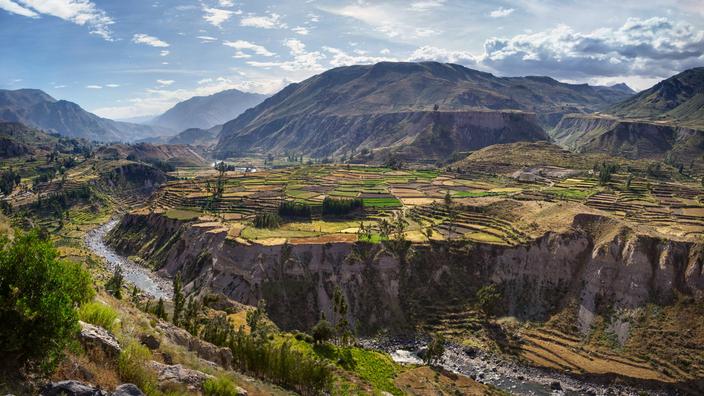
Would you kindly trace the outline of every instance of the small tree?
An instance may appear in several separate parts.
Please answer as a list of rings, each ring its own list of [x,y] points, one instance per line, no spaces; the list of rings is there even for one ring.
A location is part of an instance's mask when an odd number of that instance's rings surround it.
[[[321,319],[311,330],[311,334],[316,344],[324,343],[328,341],[334,337],[335,333],[335,329],[331,323],[325,319]]]
[[[172,320],[175,325],[180,325],[181,319],[181,315],[184,307],[185,301],[185,297],[182,291],[182,279],[180,271],[176,276],[173,281],[173,303],[174,303]]]
[[[122,299],[122,289],[124,282],[124,278],[123,273],[121,267],[117,266],[112,276],[105,285],[106,291],[112,295],[117,299]]]
[[[247,311],[246,316],[246,322],[249,327],[252,334],[257,334],[264,335],[265,329],[263,325],[263,322],[266,316],[266,302],[264,299],[260,299],[255,309]]]
[[[424,356],[424,362],[428,365],[433,365],[438,363],[441,359],[444,353],[445,349],[445,337],[441,334],[435,334],[432,338],[429,344],[426,352]]]
[[[497,309],[498,302],[499,302],[502,296],[498,288],[495,284],[490,284],[482,287],[477,291],[476,296],[479,307],[485,316],[490,316],[494,314]]]
[[[160,298],[156,306],[154,313],[158,318],[165,320],[167,320],[167,315],[165,310],[163,298]]]

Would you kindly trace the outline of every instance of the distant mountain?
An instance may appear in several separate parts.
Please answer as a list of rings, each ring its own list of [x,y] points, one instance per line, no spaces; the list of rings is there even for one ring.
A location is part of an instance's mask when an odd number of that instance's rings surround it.
[[[262,102],[268,96],[258,94],[241,92],[235,89],[231,89],[207,96],[197,96],[179,103],[161,115],[148,122],[153,125],[164,126],[177,130],[182,130],[193,128],[208,129],[216,125],[222,124],[235,118],[246,110]]]
[[[607,110],[611,114],[626,118],[636,118],[675,123],[687,126],[704,128],[704,66],[685,71],[660,82],[654,86],[622,102],[615,105]]]
[[[631,95],[621,87],[596,87],[585,84],[565,84],[548,77],[499,77],[458,65],[433,62],[413,63],[382,62],[374,65],[340,67],[291,85],[223,126],[216,149],[219,156],[238,155],[248,152],[266,153],[292,151],[314,156],[344,155],[354,150],[387,148],[392,151],[429,159],[445,156],[455,151],[471,150],[491,144],[525,140],[539,140],[547,138],[541,127],[553,127],[565,113],[589,113],[606,107]]]
[[[91,145],[87,141],[80,139],[64,137],[57,134],[49,134],[43,131],[14,122],[0,122],[0,158],[9,158],[27,155],[41,155],[56,151],[67,153],[77,153],[86,150]]]
[[[102,146],[96,150],[95,154],[96,158],[108,160],[114,160],[123,159],[135,161],[140,161],[158,165],[161,163],[166,163],[175,166],[203,166],[209,163],[205,158],[201,151],[185,145],[173,145],[142,143],[134,144],[114,144]]]
[[[0,90],[0,121],[16,122],[42,129],[49,132],[54,132],[67,136],[84,138],[89,140],[104,141],[129,141],[148,136],[154,136],[159,135],[159,129],[148,126],[115,121],[101,117],[86,111],[75,103],[63,100],[57,100],[40,90],[32,89],[21,89],[19,90]]]
[[[191,128],[187,129],[176,135],[166,140],[166,144],[180,144],[198,146],[204,146],[209,147],[215,145],[217,142],[217,137],[222,129],[222,125],[217,125],[209,129]]]

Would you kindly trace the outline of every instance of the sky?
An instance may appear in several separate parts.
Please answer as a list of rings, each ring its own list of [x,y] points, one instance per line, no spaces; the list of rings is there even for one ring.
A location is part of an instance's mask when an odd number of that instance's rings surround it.
[[[637,90],[646,89],[658,81],[692,67],[704,66],[704,0],[616,0],[516,0],[494,1],[454,0],[280,0],[0,0],[0,89],[39,88],[56,98],[74,101],[86,109],[104,117],[122,119],[159,114],[181,100],[234,88],[244,91],[272,94],[285,86],[338,66],[375,63],[381,61],[432,61],[451,62],[503,76],[547,75],[565,82],[608,85],[623,82]]]

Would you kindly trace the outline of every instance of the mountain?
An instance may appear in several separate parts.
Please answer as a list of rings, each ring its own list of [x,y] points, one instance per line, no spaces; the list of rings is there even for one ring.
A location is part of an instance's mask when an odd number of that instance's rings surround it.
[[[235,89],[231,89],[207,96],[197,96],[179,103],[161,115],[149,122],[153,125],[165,126],[175,130],[183,130],[191,128],[207,129],[234,119],[244,111],[262,102],[267,96],[258,94],[242,92]]]
[[[704,68],[695,68],[683,72],[660,82],[652,87],[606,109],[603,113],[593,114],[566,114],[550,133],[556,143],[575,152],[588,153],[602,153],[634,159],[645,159],[666,160],[674,165],[685,165],[704,170],[704,161],[702,157],[704,150]]]
[[[636,118],[674,123],[692,127],[704,127],[704,66],[685,71],[660,82],[651,88],[641,92],[634,96],[609,108],[607,112],[619,117],[628,118]]]
[[[621,87],[596,87],[585,84],[565,84],[548,77],[499,77],[458,65],[433,62],[413,63],[384,62],[373,65],[339,67],[291,85],[223,126],[215,152],[221,157],[252,152],[266,153],[292,151],[314,156],[343,155],[354,150],[386,148],[390,151],[400,150],[413,155],[428,155],[429,159],[492,144],[524,140],[542,140],[547,138],[541,127],[554,126],[565,113],[589,113],[606,108],[610,105],[629,96]]]
[[[222,125],[217,125],[209,129],[190,128],[183,131],[167,140],[165,144],[180,144],[198,146],[204,146],[209,147],[215,145],[219,134],[222,129]]]
[[[49,134],[45,132],[34,128],[28,127],[20,123],[10,122],[0,122],[0,158],[4,159],[26,155],[41,155],[56,151],[66,153],[79,153],[89,148],[89,143],[83,139],[79,139],[64,137],[57,134]]]
[[[21,89],[19,90],[0,90],[0,121],[17,122],[30,126],[67,136],[84,138],[88,140],[105,141],[131,141],[142,137],[158,135],[160,128],[123,122],[119,122],[100,117],[85,110],[75,103],[63,100],[57,100],[39,89]]]
[[[100,159],[111,160],[125,159],[135,161],[140,161],[157,165],[163,168],[162,164],[167,164],[171,166],[205,166],[209,163],[198,149],[183,145],[173,145],[142,143],[134,144],[114,144],[102,146],[96,150],[95,157]]]

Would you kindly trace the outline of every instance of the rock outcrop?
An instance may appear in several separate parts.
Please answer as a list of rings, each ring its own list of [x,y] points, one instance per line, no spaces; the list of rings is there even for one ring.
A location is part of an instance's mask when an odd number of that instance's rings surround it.
[[[193,336],[185,330],[165,321],[161,320],[156,324],[157,330],[165,337],[175,344],[184,347],[193,352],[200,358],[216,364],[226,369],[230,369],[232,366],[233,358],[231,350],[228,348],[220,347]]]
[[[53,382],[44,386],[40,392],[40,396],[108,396],[108,393],[91,385],[72,380],[64,380],[66,381]]]
[[[203,384],[206,380],[214,377],[200,371],[189,369],[179,364],[173,365],[168,365],[153,361],[148,364],[157,374],[159,385],[163,388],[168,388],[173,385],[179,385],[184,386],[190,391],[197,391],[202,390]]]
[[[115,358],[121,353],[121,347],[119,343],[112,334],[111,334],[104,328],[80,321],[81,330],[78,337],[87,352],[98,350],[107,356]]]
[[[139,255],[148,262],[161,263],[160,270],[172,275],[179,271],[183,274],[188,290],[220,293],[234,300],[253,305],[261,298],[277,302],[269,307],[269,316],[283,329],[309,329],[324,312],[329,318],[332,313],[331,298],[336,287],[341,287],[349,305],[349,319],[361,333],[372,333],[381,327],[396,330],[408,329],[435,313],[431,310],[474,300],[477,289],[489,283],[497,284],[502,294],[501,313],[528,320],[544,320],[569,304],[577,304],[581,329],[588,330],[596,314],[632,310],[650,303],[670,304],[677,293],[704,299],[704,275],[701,253],[692,243],[667,240],[638,234],[617,221],[594,215],[577,215],[571,231],[562,233],[550,232],[526,244],[512,247],[463,242],[444,242],[413,246],[414,253],[401,259],[392,251],[380,245],[357,243],[341,243],[265,246],[254,244],[242,244],[227,238],[225,231],[198,227],[157,214],[127,214],[111,235],[111,241],[122,253]]]

